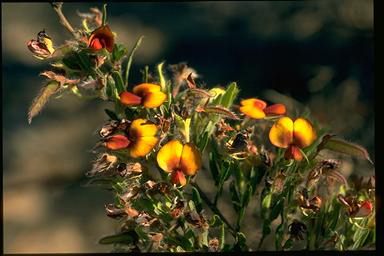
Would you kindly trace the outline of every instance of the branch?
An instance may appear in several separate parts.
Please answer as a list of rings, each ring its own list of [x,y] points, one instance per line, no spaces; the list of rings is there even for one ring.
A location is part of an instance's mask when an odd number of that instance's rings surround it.
[[[197,183],[193,182],[190,183],[198,190],[201,197],[212,211],[213,212],[218,215],[227,226],[229,229],[229,230],[233,237],[236,237],[236,233],[234,229],[229,223],[227,219],[222,215],[220,211],[209,199],[201,189],[198,185]]]
[[[78,38],[78,34],[75,32],[73,28],[68,21],[62,12],[62,8],[63,2],[52,2],[51,5],[59,17],[60,23],[76,38]]]

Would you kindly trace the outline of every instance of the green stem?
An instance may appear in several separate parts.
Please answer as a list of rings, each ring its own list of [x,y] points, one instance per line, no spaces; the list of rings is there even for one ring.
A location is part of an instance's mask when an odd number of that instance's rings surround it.
[[[191,183],[198,191],[201,197],[212,211],[213,212],[218,215],[227,226],[228,227],[230,232],[234,238],[236,237],[236,233],[234,229],[229,223],[226,218],[222,215],[220,211],[209,199],[206,195],[201,189],[196,182],[191,182]]]

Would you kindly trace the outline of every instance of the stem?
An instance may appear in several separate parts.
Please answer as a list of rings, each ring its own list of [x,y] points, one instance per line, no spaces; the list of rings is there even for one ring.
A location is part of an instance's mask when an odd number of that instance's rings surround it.
[[[191,183],[198,191],[201,197],[212,211],[213,212],[218,215],[227,226],[228,227],[230,232],[234,238],[236,237],[236,233],[234,229],[229,223],[226,218],[222,215],[220,211],[209,199],[201,189],[196,182],[192,182]]]
[[[63,2],[53,2],[55,3],[51,3],[51,5],[59,17],[60,23],[76,38],[78,38],[78,34],[75,32],[73,28],[68,21],[62,12],[62,8]]]

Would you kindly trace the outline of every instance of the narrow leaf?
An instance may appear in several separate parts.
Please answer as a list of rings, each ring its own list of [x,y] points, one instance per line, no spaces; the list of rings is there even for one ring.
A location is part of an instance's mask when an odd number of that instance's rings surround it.
[[[197,211],[198,212],[200,213],[202,210],[202,200],[198,191],[195,187],[192,187],[192,198],[195,204]]]
[[[115,86],[117,90],[118,94],[122,93],[124,90],[125,92],[124,88],[123,81],[120,73],[116,71],[115,70],[112,74],[113,78],[115,82]]]
[[[162,69],[164,64],[164,62],[161,62],[161,63],[157,65],[157,68],[159,76],[160,81],[161,91],[165,92],[166,90],[166,83],[163,73]]]
[[[129,72],[133,59],[134,54],[135,52],[141,44],[144,37],[145,36],[140,36],[132,50],[128,58],[127,66],[125,72],[125,81],[126,88],[128,85],[128,80]]]

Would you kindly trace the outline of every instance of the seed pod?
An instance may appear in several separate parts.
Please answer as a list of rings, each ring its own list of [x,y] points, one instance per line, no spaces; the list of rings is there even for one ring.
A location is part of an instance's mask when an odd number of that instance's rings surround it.
[[[349,142],[346,141],[338,138],[333,138],[334,135],[330,135],[328,134],[323,137],[322,141],[318,146],[317,150],[319,151],[323,149],[328,149],[337,152],[350,155],[355,157],[362,158],[363,158],[367,160],[372,164],[373,164],[372,160],[371,160],[367,151],[365,148],[357,144]]]

